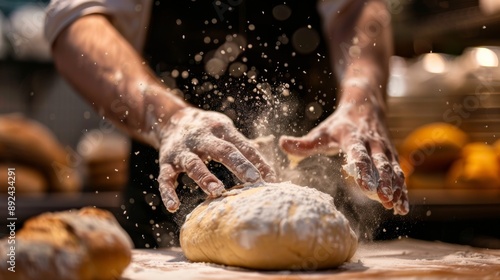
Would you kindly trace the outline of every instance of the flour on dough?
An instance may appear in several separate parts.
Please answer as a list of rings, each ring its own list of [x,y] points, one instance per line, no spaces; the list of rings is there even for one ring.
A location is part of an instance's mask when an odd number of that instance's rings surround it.
[[[351,258],[357,247],[357,238],[343,214],[336,210],[332,197],[313,188],[299,186],[287,182],[283,183],[267,183],[247,186],[227,192],[223,197],[207,200],[192,211],[181,229],[180,243],[186,257],[192,261],[207,262],[251,268],[255,269],[272,270],[290,269],[295,270],[310,270],[335,267],[340,265]]]

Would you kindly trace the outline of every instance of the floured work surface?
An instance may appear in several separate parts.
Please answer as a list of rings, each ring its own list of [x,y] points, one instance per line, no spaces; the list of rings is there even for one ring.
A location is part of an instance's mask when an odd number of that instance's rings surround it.
[[[431,242],[409,239],[401,240],[389,241],[361,244],[351,262],[347,263],[336,269],[313,272],[292,272],[288,271],[266,272],[255,271],[204,263],[192,263],[186,260],[180,248],[152,250],[133,250],[133,262],[125,271],[122,279],[136,280],[141,279],[254,279],[258,280],[299,279],[369,279],[377,278],[390,279],[441,279],[445,278],[478,279],[500,279],[500,250],[481,249],[465,246],[436,242]]]

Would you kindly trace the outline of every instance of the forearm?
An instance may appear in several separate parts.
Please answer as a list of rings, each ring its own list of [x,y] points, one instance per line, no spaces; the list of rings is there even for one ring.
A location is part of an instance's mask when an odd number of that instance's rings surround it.
[[[166,88],[154,75],[138,54],[114,28],[103,15],[89,15],[81,18],[60,33],[53,46],[53,55],[55,64],[62,76],[85,98],[102,114],[118,125],[124,128],[133,136],[156,147],[159,145],[158,128],[165,122],[177,111],[188,106],[185,102],[175,95],[173,90]]]
[[[325,24],[333,66],[339,79],[341,91],[340,104],[348,102],[358,104],[369,101],[384,112],[386,87],[389,74],[389,59],[393,52],[392,39],[392,32],[390,22],[390,15],[383,0],[356,1],[348,2],[339,12],[325,16]]]

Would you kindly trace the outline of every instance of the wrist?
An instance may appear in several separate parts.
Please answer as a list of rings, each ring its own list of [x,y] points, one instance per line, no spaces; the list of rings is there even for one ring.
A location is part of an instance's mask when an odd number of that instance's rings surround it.
[[[385,86],[377,85],[366,78],[357,77],[345,79],[341,83],[340,96],[338,106],[340,110],[350,107],[356,107],[356,114],[363,114],[370,115],[375,113],[380,116],[384,116],[386,111],[385,94]]]
[[[160,85],[152,85],[143,91],[144,101],[144,126],[141,133],[153,147],[159,148],[161,137],[161,132],[168,123],[172,116],[181,110],[190,107],[192,107],[182,99],[182,92],[177,89],[166,88]]]

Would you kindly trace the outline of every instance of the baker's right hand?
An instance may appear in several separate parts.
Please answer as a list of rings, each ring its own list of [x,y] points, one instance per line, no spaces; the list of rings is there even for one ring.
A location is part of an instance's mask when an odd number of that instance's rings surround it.
[[[231,119],[223,114],[189,107],[177,111],[160,130],[160,153],[159,157],[160,171],[158,179],[161,196],[168,211],[175,212],[180,204],[176,191],[177,178],[181,173],[185,173],[196,182],[199,187],[210,196],[217,197],[223,193],[225,189],[223,184],[215,175],[210,172],[205,163],[210,160],[214,160],[223,164],[243,182],[253,183],[260,181],[273,182],[277,180],[274,170],[264,159],[251,142],[236,129]]]

